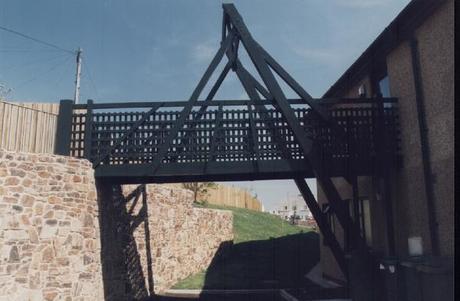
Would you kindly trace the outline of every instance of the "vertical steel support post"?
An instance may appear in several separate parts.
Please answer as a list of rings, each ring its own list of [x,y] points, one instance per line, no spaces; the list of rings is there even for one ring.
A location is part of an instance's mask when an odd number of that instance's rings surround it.
[[[353,176],[352,177],[352,183],[351,181],[352,187],[352,202],[354,219],[355,223],[358,223],[359,225],[359,200],[360,202],[359,195],[358,177],[359,176],[355,175]],[[353,245],[356,245],[356,242],[353,242]]]
[[[394,222],[391,195],[390,174],[392,163],[392,161],[389,155],[388,145],[386,136],[387,136],[385,124],[385,115],[383,98],[379,92],[376,99],[377,103],[377,108],[376,112],[377,116],[377,133],[374,137],[377,148],[378,173],[381,178],[382,182],[379,181],[379,191],[381,192],[382,200],[384,203],[387,229],[388,256],[395,256],[395,245]]]
[[[440,249],[438,224],[436,216],[436,211],[434,191],[432,176],[433,176],[430,158],[430,148],[428,138],[428,129],[425,110],[425,99],[423,91],[418,45],[416,38],[412,38],[410,45],[411,50],[412,70],[414,80],[415,92],[415,97],[418,119],[418,126],[419,126],[422,161],[423,170],[424,174],[425,190],[427,206],[428,219],[430,235],[431,245],[433,255],[438,256],[440,253]]]
[[[84,156],[87,160],[91,161],[91,152],[92,134],[92,130],[93,124],[92,120],[93,100],[89,99],[88,101],[87,99],[87,108],[85,120],[85,126],[84,147]]]
[[[70,154],[71,137],[72,131],[72,122],[73,104],[73,100],[61,100],[60,102],[57,123],[55,141],[54,154],[61,155],[69,156]]]
[[[312,193],[308,186],[303,178],[294,178],[295,182],[305,201],[307,205],[315,219],[321,232],[329,247],[336,261],[344,275],[348,278],[348,272],[347,263],[345,258],[344,253],[334,234],[331,230],[330,226],[324,214],[321,210]]]

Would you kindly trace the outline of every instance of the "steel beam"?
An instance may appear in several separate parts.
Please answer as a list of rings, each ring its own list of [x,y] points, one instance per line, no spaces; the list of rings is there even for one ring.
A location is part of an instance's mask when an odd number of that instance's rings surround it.
[[[330,121],[330,117],[328,113],[321,107],[319,105],[303,88],[300,84],[299,85],[282,66],[278,64],[276,60],[262,47],[259,44],[259,48],[264,56],[265,60],[270,66],[286,83],[289,86],[313,109],[313,111],[320,115],[325,121]]]
[[[377,94],[376,105],[377,109],[376,132],[380,139],[376,139],[377,154],[378,162],[378,173],[381,178],[382,182],[381,184],[379,180],[379,189],[381,193],[382,200],[384,204],[386,221],[388,250],[388,256],[395,256],[396,252],[395,240],[394,223],[393,210],[391,194],[391,186],[390,181],[391,175],[390,173],[393,167],[391,157],[388,151],[388,147],[386,136],[387,134],[385,124],[385,110],[381,94]],[[436,256],[436,246],[433,246],[433,252]]]
[[[87,103],[87,110],[85,118],[84,149],[84,156],[87,160],[91,161],[91,152],[92,134],[92,130],[93,126],[92,121],[92,110],[93,100],[88,100]]]
[[[73,104],[73,100],[60,100],[59,111],[57,121],[57,128],[55,140],[54,154],[61,155],[70,155],[70,150],[72,135],[72,124]]]
[[[216,155],[217,141],[220,137],[219,136],[222,129],[221,130],[223,119],[223,106],[221,105],[218,110],[216,114],[216,123],[214,129],[213,134],[210,145],[210,151],[209,158],[208,162],[211,162],[216,161]],[[205,169],[205,173],[206,173],[207,165],[206,163]]]
[[[309,164],[315,175],[316,180],[321,187],[330,205],[338,219],[339,222],[344,230],[345,231],[349,232],[355,247],[362,248],[367,248],[366,243],[363,237],[361,236],[358,224],[351,219],[349,212],[345,211],[343,206],[341,205],[343,201],[332,180],[325,172],[323,167],[318,164],[318,160],[316,160],[310,157],[308,160]]]
[[[95,177],[100,178],[109,179],[113,182],[122,183],[166,183],[210,181],[227,181],[250,180],[277,179],[291,179],[296,176],[301,176],[306,178],[310,178],[314,176],[313,172],[305,167],[305,160],[281,160],[269,161],[265,160],[259,161],[257,172],[252,162],[246,161],[226,161],[179,163],[165,163],[160,165],[156,173],[146,176],[147,172],[151,169],[151,163],[135,164],[101,165],[95,170]],[[333,173],[341,172],[337,166],[330,166],[338,170]]]
[[[315,220],[317,220],[322,232],[330,244],[331,250],[344,275],[347,275],[347,268],[344,253],[337,241],[315,200],[303,178],[295,178],[295,181],[305,200],[311,211],[315,211]],[[236,73],[250,99],[256,103],[261,100],[256,91],[255,83],[257,83],[257,80],[251,76],[249,72],[243,67],[238,59],[236,62],[237,66]],[[284,141],[277,141],[277,144],[288,159],[290,157],[290,153],[283,142]],[[265,107],[258,108],[260,114],[264,114]],[[276,140],[276,134],[272,133],[272,137]],[[227,51],[227,52],[227,56],[233,55]],[[267,99],[271,99],[270,95],[268,95]]]
[[[160,108],[161,104],[162,103],[158,103],[156,106],[152,107],[149,111],[144,113],[141,119],[138,120],[130,129],[130,130],[121,137],[115,141],[113,145],[111,146],[107,152],[97,158],[93,163],[93,167],[96,167],[105,159],[118,147],[129,137],[136,131],[138,130],[141,125],[145,123],[152,114]]]
[[[248,95],[253,103],[256,104],[261,100],[259,95],[256,90],[256,87],[251,79],[250,74],[241,64],[238,58],[236,62],[237,66],[236,71],[237,75],[245,90]],[[278,137],[275,132],[275,127],[273,123],[269,121],[267,110],[264,106],[254,106],[255,110],[262,118],[268,126],[267,127],[271,134],[274,141],[276,141],[276,145],[281,151],[286,159],[290,159],[291,155],[285,144],[285,141],[279,141]],[[279,137],[283,136],[280,133]]]
[[[202,91],[212,74],[223,57],[227,49],[231,44],[234,37],[233,32],[227,36],[225,41],[222,42],[220,47],[218,51],[214,57],[200,81],[193,92],[187,104],[183,109],[178,120],[176,122],[174,126],[170,131],[168,136],[164,144],[160,148],[153,161],[151,164],[151,170],[146,175],[154,173],[157,169],[161,163],[171,144],[176,137],[178,133],[182,128],[192,109]]]
[[[220,87],[222,83],[225,79],[228,73],[231,69],[233,64],[234,58],[233,59],[229,59],[229,60],[220,74],[218,78],[208,94],[204,102],[196,102],[201,104],[201,106],[194,119],[194,121],[198,121],[202,118],[209,106],[211,104],[214,97]],[[183,147],[184,143],[183,142],[188,136],[189,133],[185,133],[187,134],[181,139],[181,144],[177,147]],[[195,129],[195,126],[190,127]]]
[[[176,107],[181,108],[188,104],[188,101],[139,101],[135,102],[131,101],[107,102],[104,99],[99,102],[92,105],[93,110],[110,109],[148,108],[161,103],[161,107],[166,108],[171,108]],[[315,98],[314,101],[318,103],[318,105],[323,106],[327,108],[334,105],[351,104],[357,104],[370,105],[375,103],[375,98]],[[216,107],[220,105],[237,106],[246,106],[249,100],[237,100],[233,99],[223,100],[222,99],[218,100],[215,99],[207,105]],[[266,99],[262,99],[258,105],[271,105],[274,103],[270,99],[269,93],[251,74],[252,80],[256,88]],[[288,99],[289,105],[307,105],[303,99],[297,98]],[[87,109],[87,104],[73,104],[73,110],[82,110]],[[397,98],[383,98],[384,103],[397,103]],[[199,101],[193,106],[196,107],[202,106]]]
[[[237,31],[237,33],[248,54],[265,84],[268,90],[273,97],[274,101],[279,109],[281,110],[284,117],[289,125],[302,149],[305,155],[311,151],[312,141],[306,136],[304,131],[296,117],[285,96],[266,62],[264,60],[260,48],[254,40],[249,32],[240,15],[233,4],[223,4],[224,10],[228,16],[231,23]]]

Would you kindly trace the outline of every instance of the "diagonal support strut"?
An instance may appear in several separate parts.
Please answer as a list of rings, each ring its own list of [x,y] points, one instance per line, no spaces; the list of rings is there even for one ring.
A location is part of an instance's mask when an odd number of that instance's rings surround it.
[[[209,80],[212,74],[222,59],[227,49],[231,44],[234,37],[234,33],[228,35],[224,41],[222,42],[220,47],[201,79],[191,96],[187,105],[182,110],[179,118],[174,125],[164,143],[159,149],[151,164],[151,170],[147,174],[154,174],[160,165],[170,146],[180,130],[182,129],[193,107],[198,100],[198,98],[206,84]]]

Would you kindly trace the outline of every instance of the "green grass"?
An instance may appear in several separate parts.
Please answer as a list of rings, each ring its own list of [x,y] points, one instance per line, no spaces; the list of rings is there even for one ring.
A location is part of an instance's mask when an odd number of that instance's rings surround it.
[[[272,214],[237,208],[213,205],[196,205],[200,207],[229,210],[233,212],[234,244],[231,248],[227,248],[220,250],[208,269],[193,275],[177,283],[173,288],[180,289],[198,289],[205,288],[209,289],[228,288],[235,289],[252,288],[285,287],[294,283],[306,282],[303,276],[319,259],[319,250],[318,235],[310,229],[293,225]]]
[[[218,209],[228,210],[233,212],[234,242],[235,244],[248,241],[259,240],[266,240],[272,238],[276,238],[289,235],[312,231],[310,229],[301,227],[294,225],[292,225],[278,217],[268,213],[240,208],[221,206],[209,204],[205,205],[198,205],[197,203],[196,207]]]

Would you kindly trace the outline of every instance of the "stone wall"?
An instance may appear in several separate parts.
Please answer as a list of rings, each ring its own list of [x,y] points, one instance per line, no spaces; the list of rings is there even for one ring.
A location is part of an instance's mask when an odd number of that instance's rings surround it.
[[[231,212],[222,210],[201,209],[193,207],[193,193],[187,190],[163,185],[153,185],[139,186],[129,185],[123,187],[119,192],[112,186],[113,202],[104,202],[108,205],[103,211],[107,218],[113,220],[104,222],[103,237],[103,252],[105,276],[108,280],[111,299],[142,298],[168,289],[178,281],[207,268],[219,250],[233,241],[233,217]],[[101,184],[99,193],[108,196],[110,188]],[[121,267],[113,270],[114,266]],[[116,254],[123,254],[122,258]]]
[[[98,219],[98,208],[92,167],[88,161],[58,156],[40,154],[16,153],[0,150],[0,300],[66,300],[103,300],[103,296],[100,257],[100,245]]]
[[[178,281],[208,267],[218,251],[233,240],[233,221],[231,212],[226,211],[194,208],[192,192],[184,189],[159,185],[126,186],[122,187],[99,183],[97,192],[91,164],[87,161],[67,157],[43,154],[17,153],[0,150],[0,301],[13,300],[79,301],[94,300],[139,300],[165,290]]]
[[[193,192],[183,189],[172,189],[158,185],[146,185],[146,199],[148,203],[147,211],[149,218],[150,253],[153,260],[153,276],[155,291],[160,292],[174,285],[177,281],[185,278],[208,267],[221,244],[233,240],[233,217],[230,211],[197,208],[193,208]],[[147,275],[147,247],[145,231],[145,227],[140,226],[133,233],[138,246],[144,271]],[[144,204],[140,201],[134,208],[133,214],[138,214]],[[124,187],[125,195],[131,191],[133,187]],[[133,206],[133,200],[127,203],[127,207]]]

